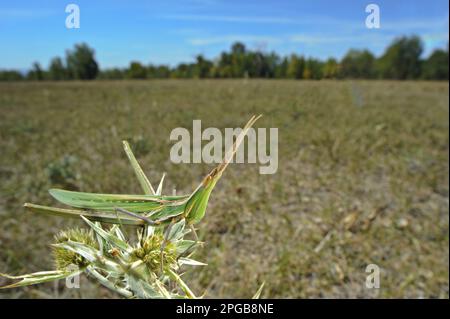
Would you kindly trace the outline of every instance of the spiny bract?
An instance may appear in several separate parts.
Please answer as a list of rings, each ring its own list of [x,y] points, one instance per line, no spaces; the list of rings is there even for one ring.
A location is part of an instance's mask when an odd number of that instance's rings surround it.
[[[53,247],[53,251],[56,269],[61,270],[66,270],[72,265],[82,268],[86,267],[89,263],[84,257],[72,251],[63,248],[57,247]],[[95,248],[99,247],[97,243],[93,236],[92,231],[88,231],[85,229],[77,228],[62,231],[55,236],[54,240],[55,244],[67,243],[69,241],[81,243]]]

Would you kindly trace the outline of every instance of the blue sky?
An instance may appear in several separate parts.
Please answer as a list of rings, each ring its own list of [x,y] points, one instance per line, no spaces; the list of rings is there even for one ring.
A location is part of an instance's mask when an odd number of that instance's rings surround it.
[[[222,50],[228,50],[233,41],[243,41],[249,48],[269,51],[274,50],[283,55],[294,53],[326,59],[331,56],[340,58],[351,48],[368,48],[377,55],[381,54],[386,46],[395,38],[401,35],[419,34],[425,42],[425,56],[437,47],[446,48],[448,41],[449,9],[447,0],[382,0],[310,1],[258,0],[238,1],[234,0],[136,1],[120,1],[116,0],[100,1],[70,0],[10,1],[0,0],[0,41],[3,45],[0,51],[0,68],[28,69],[35,60],[45,67],[53,56],[64,56],[65,50],[80,42],[86,42],[96,50],[96,55],[101,67],[126,66],[132,59],[146,63],[175,65],[180,62],[191,62],[196,54],[203,54],[209,58],[215,58]],[[369,29],[365,27],[366,12],[365,8],[368,3],[377,3],[381,11],[381,29]],[[65,25],[66,15],[65,8],[68,3],[76,3],[80,8],[80,29],[67,29]]]

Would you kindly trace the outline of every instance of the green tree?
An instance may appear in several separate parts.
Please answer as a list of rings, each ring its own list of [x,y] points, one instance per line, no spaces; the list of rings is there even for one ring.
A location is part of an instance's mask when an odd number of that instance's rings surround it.
[[[176,78],[192,78],[193,76],[195,65],[196,64],[192,64],[182,63],[178,65],[172,73],[171,77]]]
[[[273,71],[271,65],[269,65],[269,58],[260,52],[247,52],[246,54],[244,66],[242,69],[243,73],[251,78],[272,77]]]
[[[147,71],[145,67],[139,62],[135,61],[133,61],[131,62],[127,72],[127,77],[131,79],[145,79],[147,75]]]
[[[422,71],[422,76],[424,79],[445,80],[449,80],[449,52],[441,49],[436,49],[429,57],[429,58],[424,61]]]
[[[66,53],[66,63],[69,74],[71,78],[76,79],[87,80],[96,78],[99,71],[98,65],[95,59],[95,53],[93,49],[89,48],[87,44],[84,43],[80,44],[76,44],[74,50],[68,50]]]
[[[210,76],[211,69],[213,65],[212,62],[211,62],[206,59],[201,55],[196,56],[196,63],[193,72],[193,76],[196,78],[205,78]]]
[[[229,78],[233,76],[232,69],[232,55],[226,52],[222,52],[220,56],[219,61],[217,67],[216,74],[221,78]]]
[[[44,80],[44,72],[42,68],[38,62],[34,62],[32,66],[32,68],[28,73],[27,78],[31,80],[37,81],[41,81]]]
[[[378,67],[381,77],[385,78],[405,80],[406,79],[415,79],[419,77],[421,73],[421,61],[420,57],[423,51],[423,46],[419,37],[415,36],[409,37],[402,37],[393,41],[393,42],[387,49],[378,62]]]
[[[49,68],[49,78],[52,80],[58,81],[59,80],[63,80],[67,79],[67,71],[65,67],[61,58],[57,57],[56,57],[51,60]]]
[[[276,77],[276,74],[278,67],[282,61],[279,55],[274,52],[272,52],[269,54],[264,55],[265,64],[266,66],[266,70],[264,76],[269,78],[273,78]]]
[[[280,63],[276,65],[275,74],[275,78],[286,78],[287,76],[287,70],[289,62],[287,58],[286,57],[282,59]]]
[[[317,80],[322,78],[322,72],[323,66],[321,61],[317,59],[312,58],[308,58],[305,63],[305,67],[303,73],[303,78],[306,79],[315,79]]]
[[[339,65],[336,59],[332,58],[330,58],[324,63],[322,72],[324,78],[333,79],[337,77],[339,72]]]
[[[156,71],[157,73],[158,78],[169,78],[170,74],[170,70],[169,66],[163,65],[159,65],[161,66],[158,66]]]
[[[170,72],[171,72],[169,67],[164,65],[155,66],[153,65],[149,65],[147,68],[147,78],[154,78],[158,79],[165,78],[169,78],[170,76]]]
[[[341,62],[340,71],[340,76],[347,78],[373,78],[375,75],[375,58],[371,52],[367,50],[358,50],[350,49],[344,57]]]
[[[24,79],[24,76],[19,72],[15,70],[0,70],[0,81],[19,81]]]
[[[114,80],[125,79],[126,76],[125,75],[126,71],[118,68],[112,68],[110,69],[105,69],[101,71],[98,75],[99,80],[100,79],[109,80]]]
[[[305,66],[305,61],[304,57],[300,56],[299,58],[296,54],[292,54],[289,60],[286,72],[286,76],[289,78],[298,79],[304,78],[303,77]]]
[[[240,77],[238,78],[244,77],[245,74],[249,74],[246,66],[247,58],[247,52],[244,44],[240,43],[241,42],[237,42],[232,45],[231,50],[231,63],[232,77]]]

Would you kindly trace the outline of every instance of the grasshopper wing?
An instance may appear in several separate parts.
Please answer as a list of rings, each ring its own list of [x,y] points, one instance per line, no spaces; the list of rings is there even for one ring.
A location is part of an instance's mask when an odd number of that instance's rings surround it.
[[[33,212],[42,214],[65,217],[69,217],[78,218],[82,215],[91,220],[96,221],[107,223],[119,224],[136,225],[142,225],[143,221],[139,219],[124,215],[120,214],[120,216],[116,214],[104,212],[97,212],[87,211],[72,209],[65,209],[32,204],[27,203],[23,206],[25,207]]]
[[[162,207],[167,201],[167,200],[160,196],[142,195],[130,195],[108,194],[89,193],[68,191],[59,189],[50,189],[49,192],[55,199],[67,205],[74,207],[109,212],[115,211],[114,210],[119,207],[135,213],[148,212]]]

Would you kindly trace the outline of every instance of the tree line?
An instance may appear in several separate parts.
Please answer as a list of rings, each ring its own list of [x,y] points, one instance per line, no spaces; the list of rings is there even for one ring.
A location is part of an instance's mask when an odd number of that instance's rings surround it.
[[[299,79],[339,79],[343,78],[360,79],[392,79],[405,80],[412,79],[449,80],[449,64],[448,44],[446,50],[437,49],[426,59],[421,58],[423,51],[423,43],[418,36],[396,38],[388,47],[383,54],[377,58],[368,50],[362,50],[350,49],[340,61],[334,58],[330,58],[325,61],[318,59],[295,54],[283,57],[274,52],[269,53],[247,49],[244,44],[237,42],[232,45],[229,52],[223,52],[215,60],[209,60],[202,55],[197,55],[194,63],[181,63],[174,67],[170,67],[166,65],[145,65],[137,61],[132,61],[128,68],[112,68],[101,70],[95,58],[95,51],[84,43],[75,45],[74,49],[66,51],[65,60],[57,56],[50,61],[48,69],[44,70],[38,62],[33,63],[31,70],[24,74],[14,70],[0,70],[0,80],[7,81],[32,80],[51,80],[55,81],[64,80],[121,79],[154,79],[177,78],[276,78]]]

